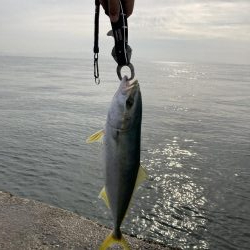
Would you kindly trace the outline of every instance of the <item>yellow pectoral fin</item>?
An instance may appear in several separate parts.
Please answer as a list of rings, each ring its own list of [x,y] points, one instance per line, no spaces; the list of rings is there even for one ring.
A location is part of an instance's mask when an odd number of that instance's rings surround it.
[[[135,185],[135,190],[138,189],[139,185],[148,178],[148,175],[145,170],[142,166],[140,166],[138,171],[137,178]]]
[[[118,244],[123,247],[124,250],[130,250],[130,248],[127,242],[123,236],[122,235],[121,239],[116,239],[113,235],[113,233],[111,233],[111,234],[107,236],[107,237],[104,241],[99,248],[99,250],[105,250],[107,249],[114,244]]]
[[[105,187],[103,187],[98,197],[103,199],[107,207],[110,208],[110,206],[108,198]]]
[[[92,143],[97,141],[101,141],[104,135],[104,130],[102,130],[104,129],[100,130],[95,133],[87,138],[86,143]]]

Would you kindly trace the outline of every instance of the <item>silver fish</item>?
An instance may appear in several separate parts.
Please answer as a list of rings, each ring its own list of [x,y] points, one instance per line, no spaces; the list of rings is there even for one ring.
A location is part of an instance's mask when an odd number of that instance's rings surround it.
[[[128,243],[125,240],[121,232],[120,227],[128,209],[134,190],[147,176],[145,172],[140,165],[141,124],[142,118],[142,99],[139,85],[137,80],[128,81],[126,75],[122,80],[118,89],[114,96],[108,112],[105,130],[98,131],[98,132],[88,138],[87,142],[91,142],[99,140],[104,134],[104,159],[106,172],[105,177],[105,186],[101,191],[100,195],[105,201],[107,205],[111,210],[114,226],[113,231],[104,241],[100,247],[101,250],[106,249],[113,244],[117,243],[124,247],[124,249],[129,249]]]

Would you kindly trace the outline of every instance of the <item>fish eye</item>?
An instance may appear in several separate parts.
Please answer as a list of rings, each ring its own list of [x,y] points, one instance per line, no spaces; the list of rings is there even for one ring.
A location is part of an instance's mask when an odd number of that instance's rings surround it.
[[[131,109],[132,105],[133,107],[134,100],[131,96],[126,100],[126,109]]]

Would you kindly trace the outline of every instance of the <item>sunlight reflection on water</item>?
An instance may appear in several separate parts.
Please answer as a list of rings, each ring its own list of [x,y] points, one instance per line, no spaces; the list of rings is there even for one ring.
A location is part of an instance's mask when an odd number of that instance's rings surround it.
[[[194,239],[193,236],[197,234],[201,230],[205,230],[207,221],[202,210],[207,201],[203,193],[203,187],[196,183],[192,175],[195,170],[184,163],[191,158],[198,157],[196,152],[191,149],[196,142],[193,140],[186,139],[182,142],[178,137],[174,137],[173,140],[162,145],[157,148],[152,148],[147,151],[147,157],[143,159],[143,164],[146,168],[149,174],[149,179],[141,189],[140,195],[136,195],[136,204],[139,199],[139,206],[145,202],[149,204],[147,208],[139,209],[133,206],[131,214],[137,215],[132,219],[132,232],[143,238],[150,238],[159,242],[174,246],[184,248],[188,245],[193,244],[194,248],[197,247],[204,249],[208,248],[208,243],[200,237]],[[186,146],[181,146],[184,142]]]

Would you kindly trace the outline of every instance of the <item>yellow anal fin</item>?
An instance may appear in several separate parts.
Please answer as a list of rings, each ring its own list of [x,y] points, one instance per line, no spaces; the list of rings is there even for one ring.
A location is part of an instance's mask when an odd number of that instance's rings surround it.
[[[101,141],[104,135],[104,130],[102,130],[104,129],[100,130],[95,133],[87,138],[86,143],[92,143],[97,141]]]
[[[105,250],[107,249],[114,244],[117,244],[123,247],[124,250],[130,250],[130,248],[127,242],[123,236],[121,236],[121,239],[118,239],[114,237],[113,233],[111,233],[111,234],[107,236],[107,237],[103,242],[99,248],[99,250]]]
[[[103,199],[107,207],[110,208],[110,206],[108,198],[105,187],[103,187],[98,197]]]
[[[135,189],[133,190],[137,190],[140,184],[148,178],[148,175],[145,170],[142,166],[140,166],[138,171],[137,178],[135,185]]]

